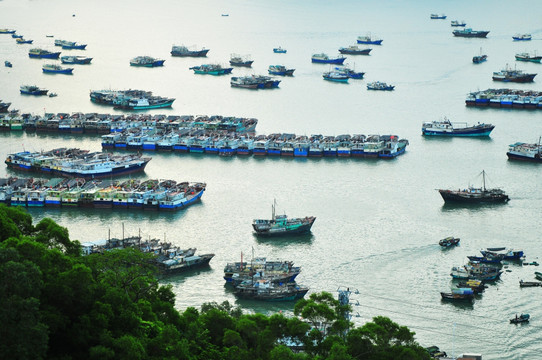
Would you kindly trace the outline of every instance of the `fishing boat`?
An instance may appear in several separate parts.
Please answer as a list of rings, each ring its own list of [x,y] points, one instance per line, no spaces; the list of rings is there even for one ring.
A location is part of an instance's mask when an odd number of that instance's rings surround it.
[[[534,275],[535,273],[535,278],[538,280],[542,281],[542,273],[540,272],[535,272]]]
[[[93,58],[82,56],[64,56],[60,57],[60,59],[63,64],[90,64],[90,63]]]
[[[19,38],[23,38],[23,35],[13,33],[12,35],[11,33],[11,37],[16,39]]]
[[[5,29],[0,29],[0,34],[13,34],[17,31],[12,29],[7,29],[3,28]]]
[[[520,33],[513,35],[513,40],[516,41],[528,41],[532,40],[532,38],[531,34],[518,34]]]
[[[183,45],[178,46],[174,45],[173,44],[171,52],[170,52],[172,56],[183,57],[206,57],[210,49],[206,49],[204,48],[196,50],[192,50],[187,47]]]
[[[469,288],[473,290],[474,294],[478,294],[483,292],[487,288],[487,284],[486,286],[483,281],[479,280],[468,280],[466,281],[461,281],[457,284],[456,285],[457,288]]]
[[[424,122],[422,126],[422,134],[428,136],[449,136],[472,137],[482,137],[489,136],[495,126],[491,124],[483,124],[470,125],[466,123],[458,122],[453,123],[445,117],[444,120],[440,121]]]
[[[513,144],[509,145],[509,148],[507,154],[509,160],[517,160],[537,162],[542,162],[542,147],[541,142],[539,137],[539,143],[529,143],[517,142]]]
[[[299,285],[295,283],[289,283],[281,285],[279,284],[275,284],[268,280],[261,280],[257,281],[247,280],[236,287],[234,291],[235,295],[241,298],[254,300],[275,302],[282,301],[295,301],[304,297],[309,290],[307,287]]]
[[[222,75],[231,74],[233,68],[226,68],[219,64],[202,64],[204,65],[190,67],[189,69],[194,71],[195,75],[196,74]]]
[[[288,219],[287,215],[276,215],[276,200],[272,205],[272,216],[271,220],[257,219],[253,220],[252,226],[257,235],[271,236],[276,235],[285,235],[305,233],[310,231],[313,224],[316,219],[314,216],[311,216],[303,218],[292,218]]]
[[[354,79],[363,79],[365,72],[358,72],[346,65],[347,66],[345,66],[341,68],[336,67],[334,70],[335,71],[345,75],[349,78]]]
[[[10,67],[10,68],[12,67],[12,63],[10,61],[6,60],[4,62],[5,67]]]
[[[515,317],[510,319],[510,323],[514,324],[525,323],[529,322],[530,318],[530,315],[528,314],[520,314],[520,316],[519,317],[516,313]]]
[[[268,73],[272,75],[287,76],[293,76],[295,69],[289,69],[287,68],[283,65],[270,65],[268,69]]]
[[[336,58],[330,58],[327,54],[323,53],[318,53],[320,54],[313,54],[310,60],[314,63],[338,64],[343,64],[346,59],[346,58],[342,56],[342,55]]]
[[[509,82],[525,83],[534,81],[534,77],[538,74],[534,73],[524,73],[522,70],[512,69],[507,66],[502,70],[497,72],[493,72],[492,78],[494,81]]]
[[[54,42],[55,46],[59,46],[63,49],[70,50],[74,49],[79,50],[85,50],[85,49],[87,45],[85,44],[78,44],[77,42],[64,40],[56,39]]]
[[[542,59],[542,56],[536,55],[537,54],[532,54],[525,52],[523,53],[519,53],[515,54],[515,59],[518,61],[532,62],[536,63],[540,63]]]
[[[73,68],[65,68],[59,65],[55,64],[45,64],[42,66],[42,70],[44,73],[61,74],[72,74],[73,70]]]
[[[442,14],[431,14],[430,17],[432,19],[446,19],[447,17],[446,15]]]
[[[441,291],[441,296],[442,300],[453,301],[467,301],[472,302],[474,298],[474,292],[472,289],[468,288],[453,288],[450,293],[442,292]]]
[[[16,41],[17,44],[32,44],[33,42],[33,40],[28,40],[21,37],[22,38],[17,38]]]
[[[542,286],[542,282],[538,281],[536,281],[530,282],[521,280],[519,281],[520,287],[537,287]]]
[[[23,85],[21,86],[20,87],[20,92],[21,94],[32,95],[47,95],[48,91],[47,89],[40,88],[36,86],[32,85]]]
[[[439,245],[445,248],[451,247],[454,246],[459,245],[460,239],[460,238],[451,237],[447,237],[447,238],[442,239],[439,241]]]
[[[38,48],[34,48],[29,50],[29,57],[32,58],[43,58],[54,59],[58,59],[60,55],[60,52],[53,52],[46,50]]]
[[[486,38],[489,32],[490,31],[482,31],[472,30],[472,28],[466,28],[464,29],[459,29],[455,30],[452,32],[454,36],[458,37],[479,38]]]
[[[273,52],[276,53],[286,53],[287,51],[288,50],[281,48],[283,47],[278,46],[280,47],[274,48],[273,47]]]
[[[235,54],[231,54],[230,60],[229,62],[231,66],[247,67],[251,67],[254,60],[252,60],[247,57],[242,57],[241,55]]]
[[[445,202],[468,203],[472,204],[487,203],[500,203],[509,201],[509,198],[504,191],[498,188],[490,189],[486,189],[485,171],[482,171],[481,175],[483,180],[481,189],[470,186],[466,189],[450,190],[438,189],[439,192]]]
[[[369,55],[372,49],[370,48],[366,48],[362,49],[356,45],[351,45],[351,46],[339,48],[339,52],[342,54],[355,55]]]
[[[367,84],[367,89],[370,90],[375,90],[390,91],[394,90],[395,85],[388,85],[387,83],[378,81],[374,81],[376,82],[371,82]]]
[[[524,252],[523,250],[519,250],[509,249],[504,247],[501,247],[497,248],[488,248],[484,250],[480,250],[483,256],[487,256],[491,255],[495,256],[498,255],[502,255],[504,260],[514,261],[515,260],[521,260],[524,256]]]
[[[451,26],[454,27],[464,27],[466,26],[466,22],[464,21],[452,20],[451,22]]]
[[[501,263],[504,258],[504,254],[499,254],[488,252],[489,253],[485,253],[483,257],[475,256],[467,256],[470,262],[482,263],[489,264],[501,264]]]
[[[11,104],[12,103],[7,103],[0,100],[0,113],[4,113],[8,111],[8,109]]]
[[[167,108],[172,106],[172,104],[175,100],[174,98],[152,97],[149,98],[145,97],[139,98],[131,98],[127,101],[120,104],[114,106],[115,109],[134,110],[143,110],[163,108]]]
[[[341,72],[335,71],[329,71],[331,72],[327,72],[323,73],[323,79],[325,80],[337,82],[344,82],[344,83],[348,82],[349,76]]]
[[[163,65],[165,61],[164,59],[159,59],[148,56],[138,56],[130,60],[130,64],[131,66],[144,67],[154,67],[163,66]]]
[[[376,38],[372,37],[370,33],[366,34],[368,35],[362,36],[358,36],[357,41],[358,44],[366,44],[381,45],[383,41],[383,39]]]
[[[180,251],[176,249],[171,249],[171,251],[167,251],[157,257],[155,260],[159,270],[162,274],[167,275],[180,273],[192,269],[207,266],[215,254],[209,254],[195,255],[195,249]]]
[[[472,56],[474,57],[472,59],[473,63],[478,64],[486,61],[487,59],[487,55],[483,54],[482,53],[482,48],[480,48],[480,55]]]

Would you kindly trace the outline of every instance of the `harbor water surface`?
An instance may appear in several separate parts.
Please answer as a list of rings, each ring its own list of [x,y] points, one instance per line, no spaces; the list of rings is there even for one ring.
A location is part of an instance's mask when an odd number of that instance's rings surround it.
[[[89,101],[89,90],[142,88],[161,96],[177,98],[171,108],[147,113],[173,115],[220,115],[258,118],[257,133],[287,132],[300,135],[393,134],[410,141],[405,154],[393,160],[211,157],[204,155],[156,153],[140,177],[205,182],[208,187],[200,203],[175,213],[70,209],[30,209],[36,221],[48,216],[68,229],[72,238],[85,242],[114,237],[143,234],[216,255],[209,268],[171,277],[163,282],[172,284],[178,309],[227,300],[249,311],[291,313],[293,303],[268,304],[237,300],[222,279],[224,264],[254,255],[293,261],[304,269],[296,280],[310,287],[310,292],[335,292],[340,285],[359,290],[351,319],[359,326],[380,314],[416,332],[416,339],[424,346],[437,345],[449,354],[467,352],[484,354],[484,359],[540,359],[542,311],[539,287],[519,289],[519,280],[532,281],[537,267],[510,263],[499,280],[468,306],[442,302],[440,292],[451,290],[450,268],[467,263],[466,255],[478,255],[481,248],[505,246],[525,250],[526,262],[541,261],[542,168],[536,164],[507,161],[507,146],[518,141],[537,142],[542,133],[542,111],[466,108],[465,101],[468,92],[501,87],[541,91],[542,73],[530,85],[493,83],[491,73],[516,64],[515,53],[542,51],[542,30],[539,17],[542,3],[520,0],[512,4],[508,1],[382,1],[213,1],[94,1],[90,2],[2,0],[0,4],[0,27],[12,28],[35,43],[20,46],[8,35],[0,35],[0,61],[9,60],[14,67],[0,67],[0,99],[12,103],[11,108],[38,114],[46,112],[123,113],[109,107],[96,105]],[[13,152],[46,150],[58,147],[77,147],[98,152],[101,148],[99,136],[20,133],[0,133],[0,158]],[[350,80],[348,84],[323,81],[322,75],[331,66],[311,63],[311,54],[324,52],[331,56],[369,32],[385,40],[381,46],[374,46],[369,56],[347,56],[346,64],[366,73],[363,80]],[[28,59],[28,50],[34,46],[54,50],[54,38],[89,44],[86,50],[62,50],[62,54],[93,56],[92,64],[75,66],[73,75],[43,75],[41,66],[49,60]],[[277,211],[294,217],[317,216],[311,234],[289,238],[256,238],[252,233],[251,220],[270,217],[273,199],[277,200]],[[504,188],[511,200],[505,205],[466,207],[445,205],[436,189],[480,186],[482,169],[487,172],[487,186]],[[496,126],[489,138],[423,138],[420,125],[447,116],[452,122],[491,123]],[[230,77],[267,73],[268,66],[277,64],[296,69],[293,77],[282,78],[278,90],[251,90],[230,88]],[[231,53],[252,56],[252,68],[235,67],[231,76],[197,75],[188,68],[206,63],[228,64]],[[475,30],[490,30],[487,39],[453,38],[450,20],[464,20]],[[173,44],[210,48],[207,58],[173,58],[169,53]],[[131,68],[129,60],[141,54],[166,59],[163,68]],[[55,98],[19,95],[20,85],[38,85],[58,94]],[[393,92],[367,91],[366,84],[380,80],[396,86]],[[443,251],[437,242],[447,236],[461,237],[461,246]],[[530,313],[532,322],[519,327],[508,322],[517,313]],[[517,69],[540,73],[541,64],[520,62]],[[515,33],[532,33],[533,41],[513,42]],[[482,50],[488,57],[487,63],[473,64],[471,58]],[[431,12],[447,14],[447,20],[430,20]],[[25,175],[2,168],[0,177]],[[278,45],[287,50],[285,54],[272,53]]]

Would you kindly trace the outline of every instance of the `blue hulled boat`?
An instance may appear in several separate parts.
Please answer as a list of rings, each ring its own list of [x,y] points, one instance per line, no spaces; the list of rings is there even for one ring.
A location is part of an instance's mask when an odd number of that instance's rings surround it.
[[[314,63],[318,63],[337,64],[343,64],[346,59],[346,58],[342,56],[342,55],[336,58],[330,58],[327,54],[323,53],[319,53],[321,54],[313,54],[310,60]]]
[[[50,51],[38,48],[34,48],[29,50],[29,57],[32,58],[43,58],[54,59],[58,59],[60,55],[60,52],[50,52]]]
[[[55,64],[45,64],[42,66],[42,70],[44,73],[63,74],[72,74],[73,70],[73,68],[65,68],[59,65]]]
[[[366,44],[381,45],[383,41],[383,39],[372,38],[371,34],[368,34],[365,36],[359,36],[357,39],[357,43],[360,44]]]
[[[280,47],[274,48],[273,47],[273,52],[276,53],[286,53],[287,51],[288,50],[281,48],[283,47],[278,46]]]
[[[466,123],[453,123],[446,118],[441,121],[424,122],[422,126],[422,135],[447,136],[479,137],[489,136],[495,126],[491,124],[483,124],[469,125]]]

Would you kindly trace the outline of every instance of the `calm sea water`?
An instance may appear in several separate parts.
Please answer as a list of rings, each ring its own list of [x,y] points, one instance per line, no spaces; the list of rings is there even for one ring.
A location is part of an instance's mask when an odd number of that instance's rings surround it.
[[[315,291],[335,292],[339,285],[357,289],[354,323],[359,325],[379,314],[411,328],[422,345],[437,345],[449,353],[478,352],[488,359],[539,359],[542,348],[540,337],[542,314],[539,288],[519,289],[518,280],[534,280],[535,266],[509,265],[503,276],[469,307],[441,302],[439,291],[450,291],[450,269],[485,247],[506,246],[524,250],[528,261],[540,261],[540,227],[542,173],[540,165],[509,162],[506,157],[507,145],[517,141],[536,142],[542,133],[542,112],[465,108],[467,92],[503,86],[491,81],[491,73],[514,63],[514,53],[542,51],[541,3],[519,0],[512,8],[510,1],[398,1],[228,1],[95,1],[91,2],[4,0],[0,2],[0,27],[13,28],[40,47],[53,49],[53,37],[89,44],[86,51],[62,51],[94,57],[90,66],[76,66],[72,76],[43,75],[40,66],[48,60],[28,59],[29,45],[17,45],[9,35],[0,35],[0,61],[11,60],[13,68],[0,67],[0,98],[25,112],[90,112],[111,113],[115,110],[90,103],[89,90],[139,88],[177,99],[172,108],[151,113],[229,115],[259,118],[257,133],[286,132],[300,134],[396,134],[411,141],[406,154],[392,161],[329,159],[276,159],[230,158],[156,153],[141,178],[162,178],[205,182],[209,185],[201,203],[175,214],[89,210],[30,210],[34,218],[50,217],[69,229],[72,238],[88,242],[112,236],[135,235],[164,238],[177,244],[216,254],[208,269],[169,278],[177,297],[177,307],[199,306],[204,302],[229,300],[250,311],[271,312],[292,310],[293,304],[266,304],[237,301],[221,279],[224,264],[254,255],[293,260],[304,269],[298,280]],[[253,69],[234,68],[234,75],[266,74],[268,65],[282,64],[296,69],[294,78],[283,78],[279,89],[262,92],[230,88],[229,77],[197,76],[187,68],[204,63],[228,63],[231,52],[254,58]],[[325,82],[321,76],[330,66],[310,63],[310,55],[321,51],[335,56],[339,47],[350,45],[368,32],[385,39],[382,46],[374,46],[370,56],[348,56],[347,63],[366,74],[364,80],[341,84]],[[292,216],[317,216],[312,235],[265,240],[256,238],[251,231],[252,218],[269,218],[273,199],[277,199],[279,211]],[[0,133],[0,158],[17,151],[72,146],[98,151],[101,145],[98,137]],[[436,188],[455,188],[481,184],[480,171],[488,172],[488,185],[502,187],[512,200],[503,206],[446,207]],[[497,125],[489,139],[426,139],[421,136],[421,123],[446,117],[459,122],[483,122]],[[491,30],[487,39],[454,39],[449,20],[465,20],[474,30]],[[210,48],[207,59],[172,58],[168,53],[174,43]],[[130,68],[128,60],[141,54],[167,59],[163,68]],[[20,96],[19,85],[36,84],[59,94],[56,98]],[[394,92],[367,92],[365,83],[377,80],[397,85]],[[461,238],[461,247],[442,251],[437,240],[451,235]],[[531,313],[532,322],[524,326],[511,326],[507,319],[521,312]],[[541,90],[539,75],[534,84],[509,84],[511,88]],[[471,58],[481,51],[488,54],[488,62],[473,66]],[[514,33],[532,33],[532,42],[512,42]],[[517,63],[517,69],[539,72],[541,64]],[[447,20],[429,20],[430,13],[447,13]],[[279,45],[288,50],[287,54],[274,54],[271,49]],[[509,16],[510,11],[529,8],[519,16]],[[3,168],[0,176],[18,174]]]

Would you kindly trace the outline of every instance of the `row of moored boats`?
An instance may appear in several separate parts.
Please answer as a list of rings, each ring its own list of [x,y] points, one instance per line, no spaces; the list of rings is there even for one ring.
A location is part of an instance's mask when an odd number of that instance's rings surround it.
[[[200,200],[206,187],[204,183],[177,182],[173,180],[157,180],[153,179],[144,181],[136,180],[117,181],[76,178],[55,178],[47,179],[10,177],[0,179],[0,202],[10,206],[33,207],[46,207],[112,209],[135,209],[169,211],[173,211],[185,208]]]

